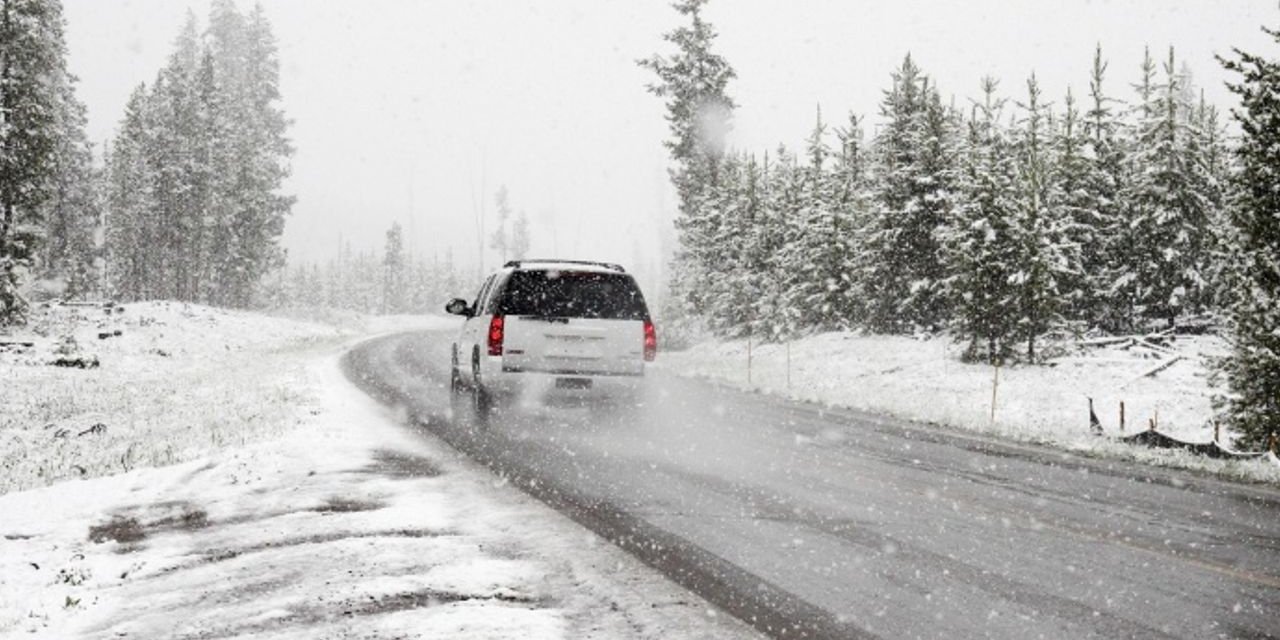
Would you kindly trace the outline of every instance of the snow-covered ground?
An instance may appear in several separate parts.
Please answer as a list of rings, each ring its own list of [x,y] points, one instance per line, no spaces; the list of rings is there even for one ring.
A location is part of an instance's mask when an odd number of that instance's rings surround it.
[[[1045,443],[1091,454],[1115,456],[1156,464],[1203,469],[1237,478],[1280,482],[1280,471],[1270,459],[1251,462],[1209,460],[1181,452],[1144,450],[1090,434],[1089,397],[1108,437],[1133,433],[1155,420],[1160,431],[1187,441],[1212,441],[1211,390],[1207,382],[1206,357],[1223,352],[1222,342],[1213,337],[1177,337],[1166,353],[1114,344],[1054,359],[1051,366],[1001,367],[997,378],[992,366],[961,363],[958,345],[945,338],[919,340],[910,337],[870,336],[837,332],[816,335],[784,344],[752,344],[749,380],[747,341],[706,342],[685,351],[661,353],[658,366],[675,373],[704,378],[737,387],[827,405],[865,410],[988,433],[1024,441]],[[1182,358],[1154,376],[1143,375],[1177,355]],[[1120,430],[1120,402],[1125,404],[1125,431]],[[992,416],[993,385],[995,389],[995,420]]]
[[[5,459],[16,442],[24,453],[0,474],[9,492],[0,496],[0,637],[508,638],[627,637],[746,637],[751,631],[558,514],[461,458],[429,436],[412,433],[393,415],[352,387],[339,373],[338,357],[357,337],[327,326],[177,304],[129,305],[103,325],[107,331],[122,326],[122,335],[98,342],[96,317],[53,319],[96,350],[98,369],[70,370],[39,364],[52,350],[47,345],[3,355]],[[449,326],[454,320],[418,318],[362,320],[363,331]],[[86,467],[86,479],[58,481],[28,470]],[[110,425],[105,432],[73,432],[89,419]],[[133,456],[130,464],[117,466],[121,446]]]
[[[107,314],[101,307],[56,307],[38,310],[30,326],[0,340],[34,342],[35,346],[0,348],[0,384],[4,401],[0,405],[0,493],[39,486],[65,478],[92,477],[190,460],[230,444],[242,444],[289,431],[302,418],[311,399],[304,397],[296,381],[303,355],[345,339],[351,333],[326,325],[219,310],[179,303],[158,302],[125,305]],[[85,364],[91,368],[50,366],[59,357]]]

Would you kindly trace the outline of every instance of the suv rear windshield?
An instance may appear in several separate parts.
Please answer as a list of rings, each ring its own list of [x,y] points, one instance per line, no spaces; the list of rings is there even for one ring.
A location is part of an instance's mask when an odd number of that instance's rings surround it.
[[[645,320],[648,316],[644,300],[632,277],[622,274],[588,271],[529,270],[512,272],[497,308],[498,314],[518,316],[559,317],[631,320]]]

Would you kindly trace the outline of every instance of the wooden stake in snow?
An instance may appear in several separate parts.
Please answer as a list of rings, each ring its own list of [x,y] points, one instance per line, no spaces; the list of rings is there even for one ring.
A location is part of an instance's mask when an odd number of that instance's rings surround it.
[[[1220,424],[1216,419],[1213,423],[1214,432],[1213,441],[1217,444],[1220,440]]]
[[[999,375],[1000,362],[997,360],[993,369],[993,384],[991,402],[990,424],[995,425],[996,418],[997,398]]]
[[[1103,429],[1099,419],[1095,413],[1093,400],[1090,396],[1088,399],[1090,430],[1094,435],[1103,435]]]
[[[1124,401],[1120,401],[1119,406],[1119,429],[1122,434],[1125,430],[1125,405]]]

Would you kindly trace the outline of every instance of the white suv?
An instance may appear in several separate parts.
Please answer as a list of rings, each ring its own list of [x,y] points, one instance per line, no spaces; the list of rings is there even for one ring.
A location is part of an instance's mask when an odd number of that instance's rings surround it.
[[[467,318],[452,349],[452,389],[456,398],[469,391],[477,414],[485,418],[497,403],[525,393],[591,396],[633,392],[646,364],[656,358],[657,336],[643,297],[633,277],[615,264],[561,260],[521,260],[510,262],[486,279],[473,303],[458,298],[447,303],[446,312]]]

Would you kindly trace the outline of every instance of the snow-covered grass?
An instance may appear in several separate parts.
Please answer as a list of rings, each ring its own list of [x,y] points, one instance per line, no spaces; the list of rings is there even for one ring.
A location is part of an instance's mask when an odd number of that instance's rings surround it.
[[[676,373],[705,378],[738,387],[826,405],[853,408],[992,434],[1016,440],[1049,444],[1081,452],[1163,465],[1202,469],[1240,479],[1280,482],[1280,472],[1271,461],[1240,462],[1212,460],[1180,452],[1146,450],[1090,435],[1089,397],[1108,436],[1120,435],[1120,402],[1125,402],[1125,434],[1144,429],[1155,419],[1159,430],[1184,440],[1208,442],[1213,439],[1211,397],[1205,364],[1206,357],[1223,351],[1221,340],[1211,337],[1178,337],[1171,347],[1182,359],[1152,377],[1142,375],[1161,363],[1147,350],[1115,346],[1093,349],[1054,360],[1052,365],[1001,367],[997,386],[994,367],[960,362],[960,347],[946,338],[921,339],[836,332],[816,335],[785,344],[752,345],[749,379],[746,341],[706,342],[685,351],[662,353],[659,366]],[[995,420],[991,412],[995,385]]]
[[[30,332],[38,346],[0,355],[4,466],[0,496],[0,637],[116,637],[393,638],[750,637],[752,631],[654,573],[629,556],[466,460],[426,434],[416,434],[341,377],[336,359],[358,338],[354,330],[179,304],[128,305],[122,316],[94,310],[50,309]],[[48,367],[57,337],[69,332],[101,363],[96,370]],[[356,318],[363,333],[454,326],[453,318]],[[100,342],[95,334],[120,328],[121,334]],[[79,464],[74,479],[54,480]],[[94,422],[109,425],[105,431],[85,430]]]
[[[0,349],[0,493],[45,485],[65,478],[90,477],[189,460],[229,444],[241,444],[280,434],[297,424],[313,402],[297,384],[299,355],[338,344],[351,333],[321,324],[273,318],[180,303],[156,302],[125,305],[107,314],[101,307],[54,307],[37,310],[31,324],[0,340],[35,342],[35,347]],[[90,368],[50,366],[60,355],[98,366]]]

